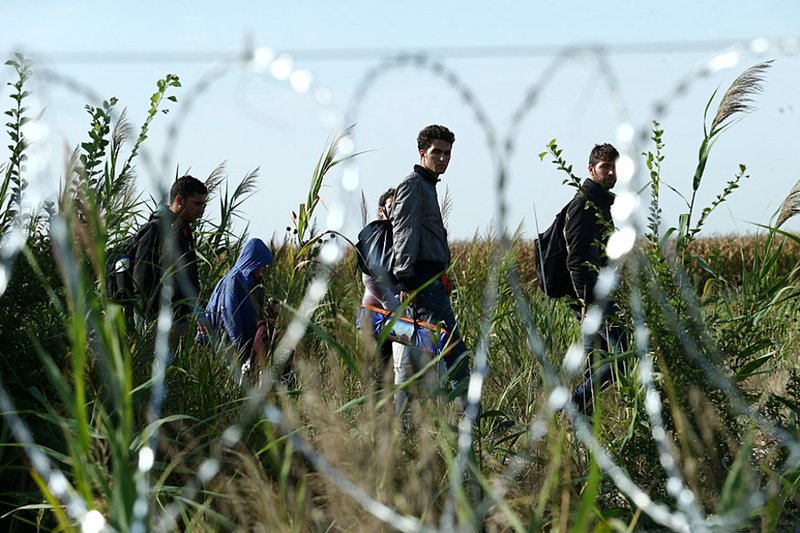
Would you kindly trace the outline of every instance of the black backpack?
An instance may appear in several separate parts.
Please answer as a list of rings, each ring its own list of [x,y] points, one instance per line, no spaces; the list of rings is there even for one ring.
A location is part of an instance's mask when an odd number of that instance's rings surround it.
[[[558,214],[552,224],[534,241],[534,252],[536,272],[541,288],[548,297],[559,298],[566,296],[576,296],[567,264],[567,252],[566,239],[564,234],[568,204]]]
[[[399,282],[392,272],[394,259],[392,226],[390,220],[375,220],[364,227],[358,235],[356,246],[359,268],[379,282],[393,285]]]
[[[132,303],[135,297],[133,273],[138,246],[146,233],[156,221],[148,221],[135,234],[107,252],[106,265],[106,292],[111,301],[124,304]]]

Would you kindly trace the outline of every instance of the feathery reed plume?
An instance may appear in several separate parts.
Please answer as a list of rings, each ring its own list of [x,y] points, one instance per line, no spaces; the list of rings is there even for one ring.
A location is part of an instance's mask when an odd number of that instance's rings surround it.
[[[449,186],[446,186],[445,189],[444,194],[440,203],[440,209],[445,227],[448,227],[449,216],[452,210],[453,203],[452,196],[449,190]]]
[[[206,239],[210,248],[216,255],[226,251],[232,253],[235,257],[238,253],[240,241],[246,238],[248,232],[249,222],[240,236],[233,233],[233,223],[235,218],[244,219],[239,212],[241,205],[257,190],[258,174],[259,168],[252,170],[245,175],[230,194],[229,189],[228,178],[224,161],[211,172],[205,183],[211,198],[217,197],[219,202],[219,223],[214,223],[207,219],[201,220],[196,229],[196,234]],[[205,247],[202,245],[197,246],[201,249]],[[224,191],[222,186],[224,181]]]
[[[134,133],[134,129],[128,117],[127,108],[122,110],[122,111],[116,123],[112,132],[112,143],[121,146],[131,139]]]
[[[729,119],[739,113],[747,113],[753,110],[752,101],[752,96],[763,91],[764,74],[771,65],[771,61],[766,61],[755,65],[749,68],[736,78],[721,99],[715,116],[711,123],[711,130],[707,129],[707,120],[709,109],[716,95],[717,91],[712,94],[705,107],[703,121],[703,130],[704,136],[698,154],[698,161],[692,181],[692,193],[688,208],[688,213],[681,214],[679,218],[679,232],[677,238],[677,248],[682,261],[686,259],[686,249],[694,234],[699,231],[699,226],[693,230],[691,225],[697,193],[703,177],[712,148],[718,139],[720,134],[733,124]],[[704,220],[708,215],[708,211],[700,219]],[[724,197],[719,199],[721,203]]]
[[[213,195],[216,190],[225,179],[227,175],[226,172],[226,162],[222,161],[216,168],[215,167],[206,179],[204,183],[209,193],[209,195]]]
[[[128,109],[123,109],[111,132],[111,162],[113,170],[108,177],[107,184],[109,188],[106,196],[110,196],[109,200],[115,202],[115,205],[109,205],[113,209],[123,209],[127,212],[129,208],[136,200],[136,174],[132,168],[125,174],[115,175],[116,163],[120,158],[122,148],[133,136],[133,126],[128,119]]]
[[[779,227],[790,218],[800,212],[800,179],[794,186],[783,202],[779,214],[776,227]]]
[[[236,187],[232,196],[232,208],[236,210],[240,207],[244,200],[248,198],[257,191],[258,180],[260,167],[258,167],[250,171],[249,171]],[[240,218],[244,218],[237,213],[236,216]]]
[[[712,121],[710,132],[706,128],[706,120],[710,106],[716,94],[715,90],[707,104],[704,113],[704,136],[699,153],[699,159],[693,181],[693,191],[698,190],[707,162],[711,148],[716,141],[718,135],[733,123],[728,120],[737,113],[747,113],[753,110],[752,101],[752,96],[763,91],[763,75],[771,65],[771,61],[760,63],[749,68],[734,80],[721,100],[716,115]]]
[[[751,105],[753,101],[752,96],[763,92],[764,74],[771,65],[772,61],[766,61],[753,66],[744,71],[731,85],[723,97],[711,125],[712,132],[725,127],[725,123],[729,118],[738,113],[748,113],[755,108]]]

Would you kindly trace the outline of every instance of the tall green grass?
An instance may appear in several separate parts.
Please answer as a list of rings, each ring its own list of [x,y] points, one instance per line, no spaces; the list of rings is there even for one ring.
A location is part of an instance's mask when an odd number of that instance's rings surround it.
[[[160,111],[175,100],[181,82],[171,74],[158,82],[137,138],[114,98],[88,110],[90,131],[64,174],[69,177],[53,219],[21,212],[14,190],[24,191],[24,140],[18,133],[26,115],[20,102],[31,71],[22,57],[10,65],[17,71],[9,131],[13,149],[5,168],[1,219],[25,232],[25,243],[12,266],[9,285],[0,298],[1,376],[4,395],[0,453],[0,523],[7,529],[80,531],[82,521],[103,517],[113,530],[261,531],[454,529],[500,531],[626,531],[681,527],[681,520],[720,530],[782,530],[797,522],[797,393],[800,388],[796,359],[797,270],[779,268],[785,243],[769,228],[738,283],[691,250],[709,210],[690,228],[694,203],[669,234],[682,236],[678,255],[660,235],[660,224],[672,219],[658,207],[665,132],[654,124],[653,151],[645,155],[651,186],[649,245],[628,255],[619,296],[635,349],[624,355],[627,369],[609,390],[599,393],[592,421],[553,412],[554,397],[574,380],[563,369],[563,360],[581,333],[566,303],[543,298],[530,271],[527,242],[517,234],[506,249],[491,232],[459,246],[452,269],[454,306],[466,344],[487,355],[481,407],[465,456],[459,453],[459,410],[442,394],[428,394],[412,383],[418,398],[407,420],[395,416],[391,370],[381,360],[376,340],[354,329],[362,289],[351,252],[338,265],[321,260],[320,249],[336,235],[316,232],[314,222],[324,180],[342,159],[337,138],[328,143],[311,175],[308,197],[288,218],[291,230],[283,241],[272,243],[276,261],[264,283],[266,293],[281,302],[272,357],[260,380],[238,381],[236,366],[226,351],[183,341],[171,354],[162,331],[134,328],[130,315],[104,295],[105,253],[131,233],[148,210],[135,189],[135,157]],[[256,170],[232,186],[221,167],[205,180],[220,211],[218,220],[203,220],[196,229],[202,290],[205,295],[234,262],[246,234],[237,234],[232,223],[256,185]],[[693,261],[709,279],[700,293],[684,274]],[[554,141],[548,147],[557,167],[571,178],[571,167]],[[322,280],[324,292],[308,291]],[[734,190],[729,184],[719,202]]]

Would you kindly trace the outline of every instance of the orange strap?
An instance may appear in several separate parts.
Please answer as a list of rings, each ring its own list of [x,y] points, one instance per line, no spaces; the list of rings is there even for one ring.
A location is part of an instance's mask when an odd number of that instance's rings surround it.
[[[397,320],[414,324],[418,324],[424,327],[433,331],[440,330],[445,334],[449,333],[445,328],[441,328],[437,326],[424,321],[416,320],[412,318],[401,316]],[[388,317],[395,317],[392,313],[387,310],[369,305],[363,305],[362,307],[370,311],[379,313]]]

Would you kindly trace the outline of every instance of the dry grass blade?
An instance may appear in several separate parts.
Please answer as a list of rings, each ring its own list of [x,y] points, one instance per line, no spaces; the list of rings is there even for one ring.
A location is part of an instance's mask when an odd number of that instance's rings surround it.
[[[752,96],[761,93],[763,89],[764,74],[771,65],[771,61],[760,63],[749,68],[734,81],[726,92],[721,101],[711,126],[712,132],[724,127],[724,123],[731,117],[738,113],[747,113],[753,110]]]
[[[369,214],[368,209],[368,202],[362,189],[361,194],[361,210],[362,226],[365,226],[367,223]]]
[[[790,218],[800,212],[800,179],[798,181],[784,200],[780,210],[776,226],[779,227]]]

